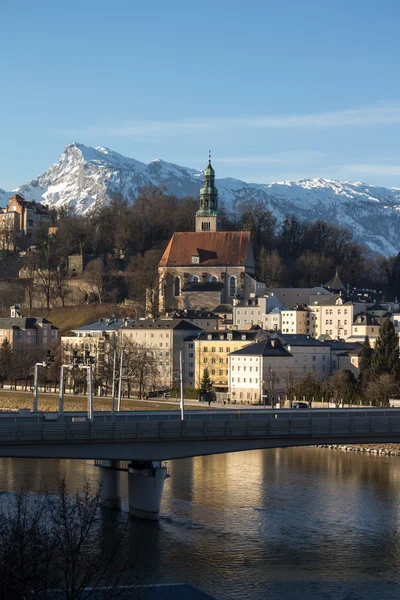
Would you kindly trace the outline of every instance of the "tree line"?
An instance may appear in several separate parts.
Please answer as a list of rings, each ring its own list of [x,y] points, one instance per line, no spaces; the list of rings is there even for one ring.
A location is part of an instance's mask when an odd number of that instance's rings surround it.
[[[72,209],[51,210],[51,223],[58,231],[50,236],[44,228],[38,232],[35,252],[29,252],[21,259],[16,251],[24,246],[21,242],[1,245],[0,274],[2,278],[9,276],[12,260],[23,266],[25,277],[19,281],[29,305],[33,305],[35,298],[41,297],[44,305],[50,307],[55,301],[64,306],[70,292],[68,281],[68,257],[75,253],[90,258],[83,277],[95,288],[97,301],[117,300],[128,297],[144,305],[145,290],[157,290],[157,265],[167,242],[175,231],[193,231],[198,200],[188,197],[179,199],[159,188],[146,188],[141,191],[132,204],[117,194],[108,205],[99,204],[87,214],[78,214]],[[222,230],[249,230],[252,236],[259,278],[271,287],[300,287],[320,285],[327,282],[339,267],[341,279],[357,287],[381,290],[388,300],[400,296],[400,254],[392,257],[371,256],[365,248],[356,243],[348,229],[319,220],[311,223],[302,221],[292,214],[279,223],[270,210],[266,200],[243,200],[228,210],[222,201],[220,205],[220,225]]]

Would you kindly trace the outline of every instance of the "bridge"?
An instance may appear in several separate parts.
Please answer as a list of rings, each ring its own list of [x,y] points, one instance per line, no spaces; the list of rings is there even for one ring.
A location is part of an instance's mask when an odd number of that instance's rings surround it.
[[[182,421],[178,411],[95,413],[90,421],[85,413],[32,413],[28,411],[0,414],[0,457],[92,459],[99,461],[103,503],[109,506],[119,506],[119,461],[130,461],[128,472],[130,513],[143,518],[157,518],[160,506],[166,470],[161,461],[196,456],[268,448],[327,444],[400,443],[400,409],[356,409],[262,410],[241,409],[232,411],[188,411]]]

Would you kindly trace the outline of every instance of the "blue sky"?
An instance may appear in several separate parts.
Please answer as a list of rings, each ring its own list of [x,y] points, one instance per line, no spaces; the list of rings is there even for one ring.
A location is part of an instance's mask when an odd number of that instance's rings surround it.
[[[94,146],[104,146],[147,163],[155,157],[200,169],[204,167],[210,147],[218,177],[230,176],[257,183],[305,177],[324,177],[400,187],[400,38],[398,31],[400,8],[399,0],[280,0],[213,0],[155,0],[151,2],[88,0],[61,2],[45,0],[0,0],[0,188],[8,190],[39,175],[57,160],[66,144],[75,141]]]

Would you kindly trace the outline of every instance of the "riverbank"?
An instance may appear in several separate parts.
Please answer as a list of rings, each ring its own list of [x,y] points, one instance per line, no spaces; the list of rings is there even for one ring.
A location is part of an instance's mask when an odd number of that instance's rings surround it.
[[[370,444],[348,445],[336,445],[338,444],[331,445],[325,444],[317,447],[326,448],[332,450],[337,450],[345,452],[355,452],[366,453],[374,455],[391,456],[400,456],[400,444]]]

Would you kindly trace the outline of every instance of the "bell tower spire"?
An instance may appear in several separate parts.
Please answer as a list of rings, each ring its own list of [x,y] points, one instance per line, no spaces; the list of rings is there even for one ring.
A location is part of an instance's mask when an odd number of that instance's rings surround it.
[[[218,211],[218,191],[215,185],[215,172],[211,164],[211,151],[209,151],[209,158],[207,167],[203,170],[204,182],[203,186],[200,190],[199,208],[196,214],[196,232],[204,232],[209,231],[213,232],[217,231]]]

